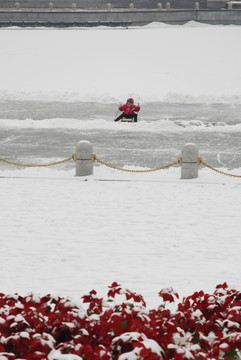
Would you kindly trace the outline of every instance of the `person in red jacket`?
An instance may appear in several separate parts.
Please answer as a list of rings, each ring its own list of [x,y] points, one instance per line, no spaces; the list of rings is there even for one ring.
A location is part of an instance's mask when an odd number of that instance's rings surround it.
[[[122,105],[119,106],[119,110],[123,112],[121,115],[117,117],[114,121],[118,121],[123,118],[125,118],[129,119],[134,118],[134,122],[137,122],[137,116],[136,112],[138,112],[140,111],[140,107],[138,103],[138,106],[134,105],[134,101],[133,98],[128,98],[126,104]]]

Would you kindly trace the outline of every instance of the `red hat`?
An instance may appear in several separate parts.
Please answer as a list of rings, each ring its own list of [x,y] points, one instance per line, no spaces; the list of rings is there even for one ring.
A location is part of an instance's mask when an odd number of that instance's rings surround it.
[[[132,98],[128,98],[127,101],[128,102],[133,104],[134,103],[134,99]]]

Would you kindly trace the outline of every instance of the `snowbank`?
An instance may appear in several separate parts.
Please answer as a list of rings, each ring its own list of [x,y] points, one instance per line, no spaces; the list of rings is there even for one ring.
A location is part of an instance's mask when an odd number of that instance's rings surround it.
[[[239,66],[241,58],[241,51],[235,41],[229,41],[240,37],[241,26],[214,26],[202,25],[192,22],[182,26],[174,26],[159,24],[151,24],[143,28],[117,29],[104,28],[84,29],[70,29],[65,31],[57,29],[34,29],[30,30],[18,29],[2,29],[0,35],[1,57],[1,64],[0,75],[1,79],[0,90],[1,98],[52,100],[118,102],[130,95],[141,102],[170,100],[170,102],[194,101],[201,102],[214,102],[227,101],[240,103],[241,97],[241,78]],[[11,78],[9,72],[4,69],[11,69]]]

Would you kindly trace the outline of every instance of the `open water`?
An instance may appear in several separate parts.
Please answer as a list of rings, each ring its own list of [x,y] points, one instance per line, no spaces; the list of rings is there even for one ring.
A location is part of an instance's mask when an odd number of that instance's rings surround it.
[[[75,145],[80,140],[90,140],[94,146],[94,152],[103,160],[119,166],[125,165],[152,168],[166,164],[177,160],[185,143],[195,142],[199,149],[199,154],[204,161],[215,167],[223,167],[230,170],[241,167],[241,104],[174,104],[159,102],[141,104],[141,110],[139,114],[139,120],[137,124],[116,122],[112,121],[117,114],[118,103],[71,102],[17,101],[2,100],[0,104],[0,157],[10,160],[29,164],[50,162],[71,156],[75,151]],[[70,162],[54,168],[68,170],[75,165]],[[1,163],[1,169],[9,169],[9,165]]]

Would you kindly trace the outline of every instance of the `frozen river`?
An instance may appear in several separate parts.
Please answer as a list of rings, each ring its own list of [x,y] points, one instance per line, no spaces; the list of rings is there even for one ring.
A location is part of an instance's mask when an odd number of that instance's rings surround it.
[[[28,101],[2,101],[0,111],[0,144],[1,156],[14,161],[35,163],[36,161],[49,162],[72,155],[79,140],[88,140],[93,143],[95,153],[104,160],[120,166],[129,165],[153,168],[174,161],[178,158],[185,143],[192,142],[196,143],[204,161],[216,167],[224,167],[228,169],[241,167],[241,147],[240,143],[241,127],[241,104],[190,104],[144,103],[139,116],[139,122],[135,124],[114,123],[117,104],[90,103],[82,102],[76,103]],[[72,166],[68,164],[61,167],[67,170]],[[1,166],[7,168],[7,164]]]

